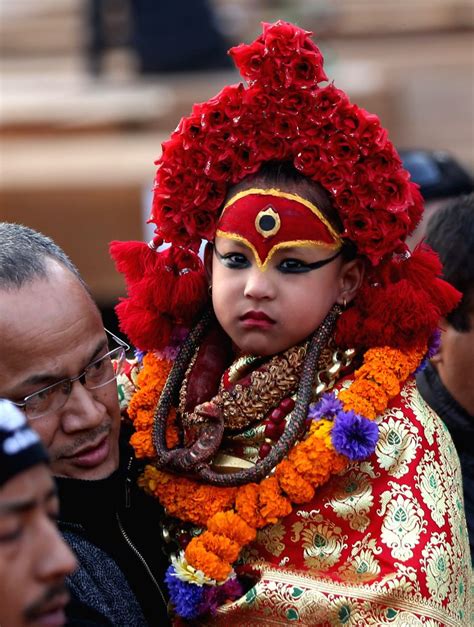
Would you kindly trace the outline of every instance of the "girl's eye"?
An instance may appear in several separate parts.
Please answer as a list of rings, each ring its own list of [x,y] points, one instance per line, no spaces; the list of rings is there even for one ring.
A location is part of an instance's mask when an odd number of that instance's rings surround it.
[[[290,258],[282,260],[278,266],[278,270],[283,273],[301,273],[310,271],[311,269],[307,264],[297,259]]]
[[[216,252],[218,257],[222,264],[226,267],[234,269],[239,269],[248,267],[250,265],[248,259],[243,254],[239,253],[230,253],[223,255]]]

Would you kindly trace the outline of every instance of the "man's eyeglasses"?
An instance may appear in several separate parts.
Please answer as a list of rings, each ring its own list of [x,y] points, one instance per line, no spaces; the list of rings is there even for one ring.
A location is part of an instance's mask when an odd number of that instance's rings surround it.
[[[104,355],[90,363],[81,374],[75,377],[65,379],[44,388],[24,398],[22,402],[11,402],[23,410],[29,420],[34,420],[60,409],[65,405],[71,393],[74,381],[79,381],[87,390],[94,390],[107,385],[116,379],[124,370],[126,351],[131,347],[105,328],[105,331],[119,346],[111,350]]]

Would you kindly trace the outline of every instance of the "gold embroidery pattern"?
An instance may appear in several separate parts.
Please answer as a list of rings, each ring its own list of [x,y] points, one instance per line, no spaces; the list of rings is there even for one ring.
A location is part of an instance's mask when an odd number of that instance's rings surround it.
[[[363,531],[370,525],[370,519],[368,514],[374,503],[371,478],[374,478],[374,473],[369,471],[371,475],[353,469],[343,475],[334,479],[334,494],[325,505],[325,507],[332,507],[337,516],[349,522],[351,529]],[[371,464],[367,465],[371,468]]]
[[[442,608],[433,599],[424,599],[414,585],[410,594],[405,593],[407,588],[402,585],[400,589],[393,588],[389,595],[386,585],[380,583],[359,585],[335,582],[318,575],[318,579],[312,578],[310,574],[300,571],[279,571],[273,568],[263,568],[261,580],[240,599],[219,609],[217,616],[210,620],[211,625],[229,625],[229,621],[240,627],[258,625],[286,625],[294,623],[302,625],[336,625],[369,626],[382,625],[398,626],[421,625],[431,627],[468,627],[469,621],[459,619],[449,606]]]
[[[441,468],[438,462],[434,458],[434,451],[427,451],[417,468],[417,478],[415,482],[421,493],[423,500],[431,511],[431,515],[435,523],[440,527],[444,524],[446,511],[446,499],[444,495],[445,491],[441,474]]]
[[[393,482],[387,482],[392,489],[381,493],[381,507],[376,513],[384,518],[381,530],[381,541],[389,547],[393,558],[405,561],[413,557],[413,548],[420,542],[420,535],[427,523],[423,518],[423,510],[414,496],[410,487],[405,485],[399,485]]]
[[[430,445],[433,445],[435,433],[439,431],[439,427],[441,423],[440,419],[438,417],[424,401],[417,389],[415,379],[414,379],[407,382],[401,392],[401,396],[413,412],[415,418],[419,421],[423,428],[424,437],[425,437]],[[443,423],[443,428],[445,428]]]
[[[304,561],[306,566],[323,572],[327,570],[339,561],[343,549],[347,546],[345,543],[347,536],[341,534],[341,528],[329,521],[323,519],[321,515],[314,516],[316,522],[303,521],[294,523],[292,527],[293,534],[291,538],[293,542],[300,543],[303,548]]]
[[[416,450],[419,446],[421,441],[417,427],[410,422],[403,414],[400,410],[389,410],[384,417],[379,425],[379,439],[376,449],[376,454],[380,467],[387,471],[389,475],[397,478],[401,477],[407,473],[410,465],[416,454]]]
[[[421,568],[426,574],[428,587],[432,596],[436,599],[441,602],[447,597],[450,586],[450,573],[452,565],[452,560],[449,547],[446,542],[446,532],[438,533],[433,534],[430,541],[422,551],[423,559]]]
[[[356,583],[372,581],[381,571],[378,559],[374,557],[382,552],[381,547],[378,547],[375,539],[371,537],[370,532],[362,540],[355,543],[352,548],[350,557],[348,558],[348,562],[339,569],[340,575],[342,580]]]
[[[285,548],[284,540],[285,532],[285,526],[280,522],[259,530],[255,544],[260,545],[269,553],[275,557],[279,557]]]

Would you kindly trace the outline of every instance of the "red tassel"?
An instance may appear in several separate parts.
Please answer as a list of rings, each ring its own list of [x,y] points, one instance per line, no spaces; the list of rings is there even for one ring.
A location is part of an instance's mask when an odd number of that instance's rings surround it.
[[[177,325],[189,326],[207,301],[207,283],[203,265],[199,257],[193,252],[173,247],[158,252],[143,242],[111,242],[110,251],[119,271],[125,275],[128,297],[121,300],[116,309],[122,331],[127,334],[133,344],[142,350],[152,350],[162,348],[168,344],[173,327]]]
[[[354,302],[354,306],[348,309],[339,319],[336,331],[336,340],[339,345],[360,348],[388,345],[406,350],[415,345],[426,345],[430,336],[437,327],[440,319],[453,309],[459,301],[461,294],[448,283],[439,278],[442,269],[437,255],[426,244],[416,248],[412,256],[406,259],[394,259],[373,271],[366,279]]]

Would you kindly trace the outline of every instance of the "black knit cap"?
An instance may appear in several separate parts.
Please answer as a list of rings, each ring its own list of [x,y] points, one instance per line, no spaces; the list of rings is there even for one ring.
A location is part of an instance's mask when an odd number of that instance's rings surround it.
[[[46,450],[37,433],[28,426],[25,415],[9,401],[0,399],[0,487],[14,476],[27,469],[40,463],[48,463],[49,459]]]

